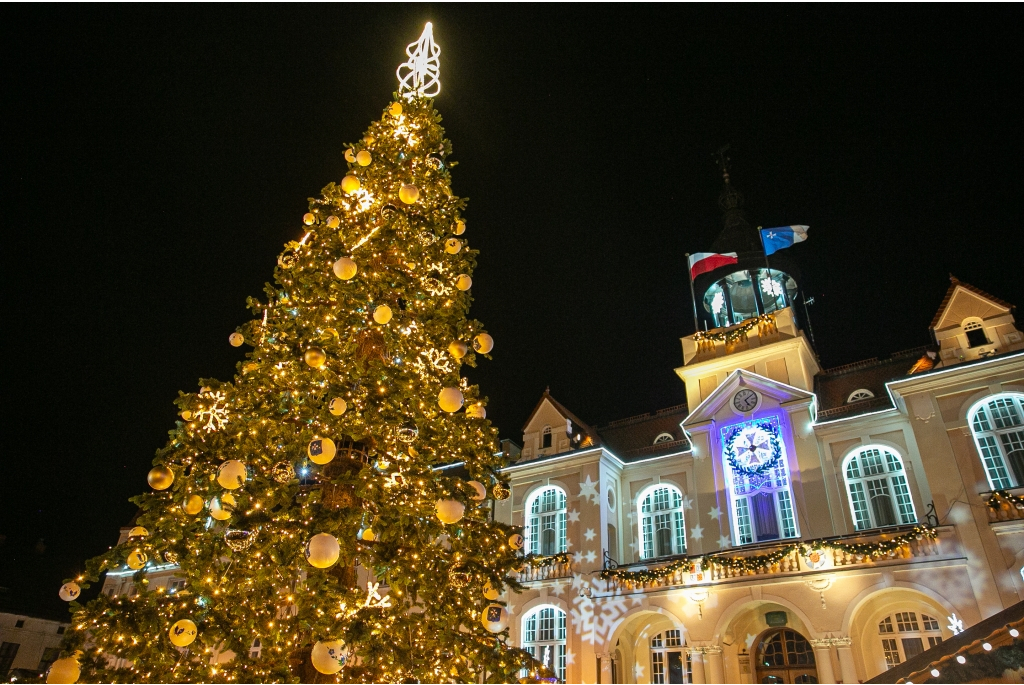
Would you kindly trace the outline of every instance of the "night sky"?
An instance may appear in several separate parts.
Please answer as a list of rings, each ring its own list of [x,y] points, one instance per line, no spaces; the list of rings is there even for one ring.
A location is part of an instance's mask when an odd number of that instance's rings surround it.
[[[261,294],[284,242],[298,238],[308,198],[344,174],[343,152],[390,103],[396,68],[428,19],[440,44],[442,92],[435,102],[454,147],[454,192],[469,198],[467,238],[480,253],[472,312],[496,338],[495,359],[467,373],[490,399],[488,413],[505,437],[521,440],[521,425],[545,388],[592,425],[684,402],[679,338],[694,332],[684,253],[707,250],[721,228],[717,199],[722,183],[711,152],[731,143],[732,183],[745,194],[752,225],[809,224],[810,239],[789,251],[801,265],[821,362],[825,368],[922,345],[951,274],[1012,303],[1024,303],[1021,214],[1021,52],[1013,6],[403,6],[321,6],[6,6],[3,10],[3,330],[5,334],[3,452],[0,473],[0,587],[0,602],[34,613],[63,611],[56,589],[83,561],[112,545],[135,509],[126,499],[146,489],[145,475],[174,421],[177,390],[196,391],[199,377],[230,378],[245,349],[229,347],[227,336],[246,319],[245,296]]]

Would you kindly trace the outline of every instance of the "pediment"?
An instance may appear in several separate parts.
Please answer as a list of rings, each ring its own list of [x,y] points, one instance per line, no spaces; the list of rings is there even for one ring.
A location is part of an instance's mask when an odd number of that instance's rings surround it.
[[[714,419],[722,410],[731,411],[728,407],[736,393],[745,387],[753,390],[761,395],[761,404],[783,405],[792,401],[813,399],[814,394],[798,388],[743,369],[736,369],[692,412],[684,419],[681,425],[686,428]]]
[[[954,280],[931,326],[935,331],[942,331],[951,328],[960,326],[964,319],[971,317],[976,317],[984,320],[1009,314],[1012,307],[1007,303],[967,284]]]

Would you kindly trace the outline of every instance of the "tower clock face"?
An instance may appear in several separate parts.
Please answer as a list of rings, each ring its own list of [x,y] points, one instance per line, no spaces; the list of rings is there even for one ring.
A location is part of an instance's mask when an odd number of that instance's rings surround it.
[[[747,412],[752,411],[758,402],[758,396],[752,389],[744,388],[737,392],[733,398],[733,404],[736,409],[741,412]]]

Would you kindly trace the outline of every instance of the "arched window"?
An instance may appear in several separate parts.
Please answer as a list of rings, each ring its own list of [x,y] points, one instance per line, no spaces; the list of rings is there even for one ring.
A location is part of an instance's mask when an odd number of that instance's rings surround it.
[[[545,426],[541,434],[541,440],[540,449],[544,449],[552,447],[552,430],[550,425]]]
[[[692,665],[689,656],[685,652],[680,629],[666,630],[651,638],[650,646],[651,656],[651,682],[655,684],[692,683]]]
[[[1004,393],[988,397],[976,404],[968,414],[968,419],[992,489],[999,490],[1024,486],[1024,412],[1024,393]]]
[[[847,399],[847,404],[869,399],[876,397],[870,390],[861,388],[851,392]]]
[[[642,543],[641,558],[645,559],[686,553],[684,517],[681,491],[673,486],[660,484],[651,487],[642,492],[639,497],[640,531]]]
[[[857,450],[845,458],[843,468],[856,530],[864,530],[881,527],[916,523],[916,516],[909,490],[902,460],[898,454],[892,450],[881,446],[867,446]]]
[[[656,444],[675,441],[674,435],[664,432],[658,435],[654,440],[653,444]]]
[[[961,327],[967,337],[968,347],[972,348],[990,344],[984,331],[982,319],[975,317],[970,317],[961,323]]]
[[[566,658],[566,614],[558,608],[550,605],[537,608],[525,617],[523,624],[523,648],[552,671],[561,682],[565,682]]]
[[[813,649],[810,643],[804,636],[792,629],[781,628],[767,632],[761,639],[756,649],[756,682],[765,683],[818,683],[818,677]]]
[[[938,622],[935,618],[924,613],[920,614],[920,621],[916,612],[909,611],[894,613],[883,618],[878,625],[878,630],[887,668],[891,668],[942,642],[941,630]]]
[[[527,504],[527,516],[526,537],[528,541],[528,549],[531,554],[552,555],[567,551],[566,539],[567,501],[565,492],[560,487],[550,486],[539,490],[532,495]]]

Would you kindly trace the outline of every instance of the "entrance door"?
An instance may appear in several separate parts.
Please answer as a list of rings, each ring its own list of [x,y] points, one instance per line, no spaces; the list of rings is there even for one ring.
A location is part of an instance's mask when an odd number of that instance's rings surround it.
[[[755,651],[756,658],[757,683],[777,684],[818,683],[813,650],[807,639],[792,629],[782,628],[767,632],[762,637]]]

